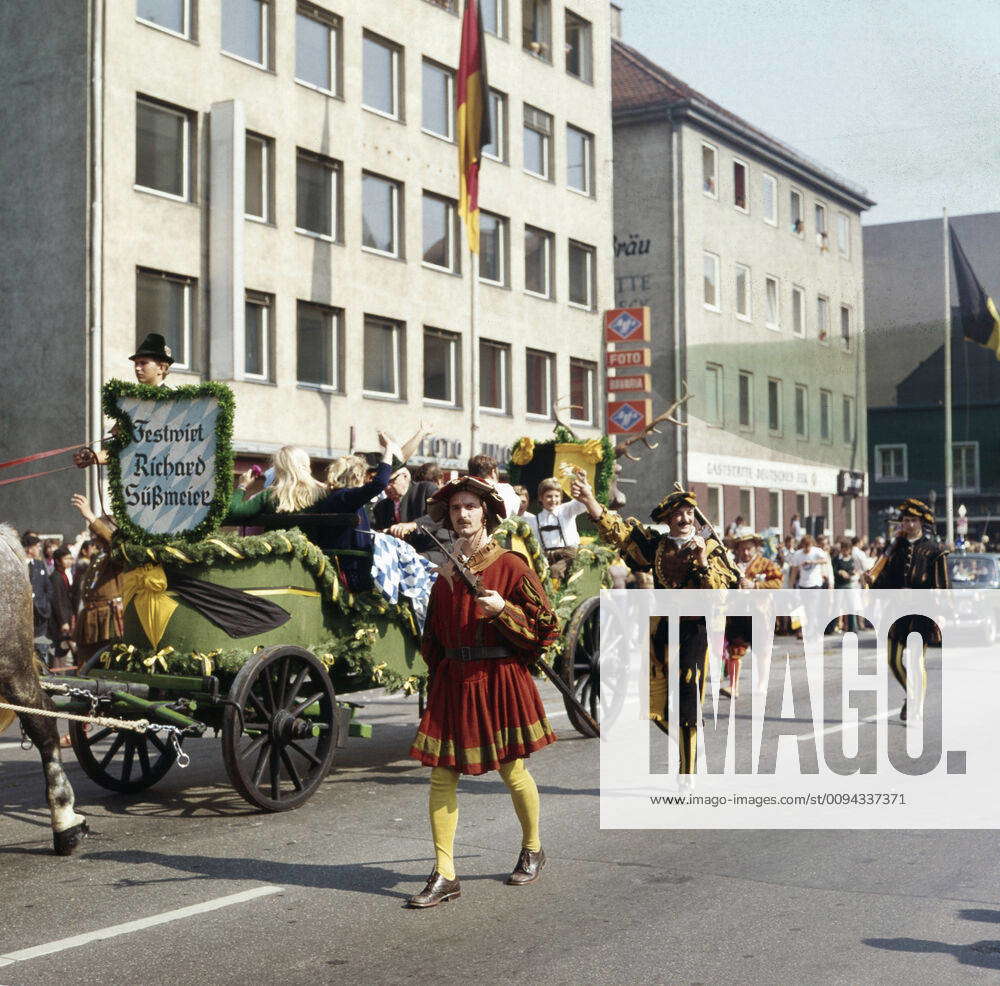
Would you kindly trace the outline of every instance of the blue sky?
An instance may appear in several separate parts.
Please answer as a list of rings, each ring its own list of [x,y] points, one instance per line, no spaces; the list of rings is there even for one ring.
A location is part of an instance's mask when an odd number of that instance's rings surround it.
[[[798,0],[688,0],[619,0],[623,8],[623,40],[717,102],[867,191],[878,205],[863,217],[865,224],[937,217],[945,206],[952,215],[1000,210],[1000,2],[996,0]]]

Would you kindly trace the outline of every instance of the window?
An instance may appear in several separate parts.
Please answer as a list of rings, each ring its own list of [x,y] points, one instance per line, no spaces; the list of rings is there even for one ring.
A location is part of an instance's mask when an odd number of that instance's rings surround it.
[[[850,255],[850,219],[848,215],[839,211],[837,218],[837,240],[839,253],[847,259]]]
[[[843,512],[844,536],[849,537],[855,536],[856,532],[856,498],[850,496],[846,497],[842,497]]]
[[[750,321],[752,317],[752,308],[750,280],[750,269],[744,265],[736,264],[735,298],[736,316],[742,320]]]
[[[526,381],[527,395],[526,410],[529,415],[535,416],[550,417],[552,412],[552,397],[554,386],[555,359],[552,354],[528,349],[526,353]]]
[[[755,516],[755,500],[753,488],[739,488],[739,515],[744,518],[744,523],[751,528],[756,529]]]
[[[566,69],[567,73],[585,82],[593,82],[592,35],[591,23],[566,9],[565,16],[565,35]]]
[[[762,176],[762,203],[764,221],[772,225],[777,225],[777,182],[775,178],[767,173]]]
[[[804,291],[801,287],[792,286],[792,331],[795,336],[805,338],[805,296]]]
[[[781,381],[771,377],[768,381],[768,430],[773,434],[780,434],[782,429],[781,410]]]
[[[702,185],[703,193],[713,198],[718,198],[717,163],[716,149],[710,144],[702,143]]]
[[[480,7],[480,13],[482,20],[483,30],[501,39],[506,37],[505,12],[505,0],[481,0]]]
[[[507,285],[507,259],[508,223],[506,219],[484,211],[480,211],[480,240],[479,279],[484,282],[500,286]]]
[[[454,129],[453,113],[454,99],[454,74],[451,70],[424,58],[422,68],[422,128],[425,132],[453,141]]]
[[[747,168],[746,164],[740,161],[734,160],[733,165],[733,187],[734,205],[737,210],[745,212],[749,211],[748,205],[747,186]]]
[[[394,180],[363,172],[362,185],[362,211],[363,227],[362,244],[365,249],[393,257],[401,257],[401,208],[402,186]]]
[[[524,128],[523,139],[524,159],[523,166],[525,171],[543,179],[549,179],[551,174],[551,150],[552,116],[525,103],[524,108]]]
[[[525,50],[538,57],[547,61],[551,61],[551,7],[550,0],[522,0],[522,28],[523,46]]]
[[[485,157],[489,157],[502,163],[507,163],[507,97],[499,91],[494,89],[489,89],[490,142],[484,146],[482,152]]]
[[[779,288],[777,277],[766,276],[765,281],[766,319],[765,324],[769,329],[780,330],[781,326],[780,315]]]
[[[192,329],[195,299],[194,295],[195,279],[175,274],[139,268],[137,272],[136,299],[136,335],[137,343],[143,339],[147,333],[156,332],[162,335],[174,359],[173,369],[189,369],[193,366]]]
[[[768,490],[768,528],[776,530],[780,533],[783,529],[782,508],[782,490]]]
[[[845,444],[850,445],[854,444],[854,413],[853,398],[845,394],[842,399],[842,428],[843,440]]]
[[[273,308],[273,295],[247,291],[245,302],[244,345],[244,376],[253,380],[270,380],[270,355],[271,319]]]
[[[340,164],[332,159],[298,148],[296,162],[296,230],[333,240],[340,240],[339,203],[339,182]]]
[[[339,64],[340,20],[311,4],[300,2],[297,7],[295,49],[295,77],[296,81],[331,94],[340,94]]]
[[[593,135],[567,124],[567,184],[569,188],[590,196],[593,192],[592,172],[593,168]]]
[[[953,463],[953,476],[954,488],[956,492],[979,492],[979,449],[978,442],[955,442],[952,447]]]
[[[795,429],[796,437],[804,439],[808,438],[808,388],[800,384],[796,384],[794,397]]]
[[[245,217],[271,223],[273,212],[272,190],[273,186],[273,140],[247,131],[245,139]]]
[[[426,0],[426,1],[447,11],[453,13],[457,13],[457,0]]]
[[[425,192],[423,196],[423,263],[430,266],[453,273],[460,273],[458,242],[459,235],[457,211],[454,201]]]
[[[221,35],[222,51],[263,68],[269,68],[269,40],[268,21],[270,13],[270,5],[268,0],[221,0]]]
[[[814,207],[814,214],[817,244],[822,250],[826,250],[828,246],[828,237],[826,221],[826,209],[824,205],[816,203]]]
[[[296,343],[297,381],[302,384],[327,388],[333,390],[339,389],[342,342],[342,317],[340,311],[321,305],[299,301],[297,307]]]
[[[397,322],[366,316],[364,326],[363,390],[366,395],[396,399],[402,399],[402,380],[403,326]]]
[[[591,425],[595,423],[595,402],[597,374],[597,363],[570,358],[570,421]]]
[[[801,192],[793,188],[789,194],[789,219],[791,231],[795,234],[802,236],[804,228],[803,201]]]
[[[461,378],[459,362],[459,335],[434,328],[424,328],[423,357],[424,401],[453,407],[459,405],[459,382]]]
[[[595,307],[594,300],[595,254],[594,248],[571,240],[568,244],[569,256],[569,303],[592,311]]]
[[[874,450],[875,462],[875,481],[880,482],[906,481],[908,477],[907,456],[907,446],[903,444],[893,444],[891,445],[876,445]]]
[[[739,426],[744,429],[753,430],[753,374],[742,370],[738,377],[738,414]]]
[[[706,382],[705,419],[708,424],[721,427],[724,423],[723,410],[723,372],[721,366],[711,363],[706,365]]]
[[[189,112],[139,98],[137,102],[136,145],[136,185],[141,188],[155,191],[184,200],[191,200],[191,137],[192,121]]]
[[[723,503],[722,487],[718,486],[707,486],[706,517],[716,530],[721,530],[724,526]]]
[[[705,252],[703,259],[703,299],[704,307],[716,311],[720,311],[719,282],[719,257],[711,253]]]
[[[828,443],[832,441],[832,395],[830,391],[821,388],[820,395],[820,437],[821,441]]]
[[[798,515],[804,529],[806,525],[805,521],[809,514],[809,493],[795,493],[795,511]]]
[[[828,535],[832,533],[833,515],[833,496],[830,494],[820,494],[820,501],[822,513],[823,529],[823,533]]]
[[[179,35],[185,38],[191,38],[190,13],[189,0],[137,0],[136,7],[136,17],[143,22]]]
[[[840,305],[840,339],[844,350],[849,352],[852,346],[851,319],[851,310],[849,306]]]
[[[387,40],[366,32],[363,41],[363,104],[365,108],[395,119],[401,119],[401,49]]]
[[[485,410],[505,414],[509,413],[510,346],[506,344],[483,339],[479,346],[479,392],[480,407]]]
[[[829,300],[823,296],[817,296],[817,335],[820,341],[829,344]]]
[[[525,292],[545,298],[552,298],[552,252],[553,234],[530,226],[525,225]]]

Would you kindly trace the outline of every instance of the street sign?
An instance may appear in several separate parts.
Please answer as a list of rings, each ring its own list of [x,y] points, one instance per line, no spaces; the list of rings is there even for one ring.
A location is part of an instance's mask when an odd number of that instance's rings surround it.
[[[650,342],[650,309],[646,307],[636,308],[610,309],[605,312],[605,341],[609,343]]]
[[[638,367],[647,367],[651,365],[651,351],[647,349],[638,349],[634,350],[615,350],[606,353],[606,369],[630,369]]]
[[[652,402],[648,399],[626,401],[609,401],[607,415],[608,434],[623,434],[635,432],[641,432],[652,418],[651,406]]]
[[[616,376],[607,378],[607,392],[647,392],[651,390],[651,374],[646,373],[636,375]]]

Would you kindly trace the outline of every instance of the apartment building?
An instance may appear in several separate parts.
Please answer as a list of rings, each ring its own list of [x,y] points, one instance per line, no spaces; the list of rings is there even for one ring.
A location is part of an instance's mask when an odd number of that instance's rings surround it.
[[[59,0],[38,4],[15,0],[0,5],[0,73],[7,96],[6,150],[0,168],[6,229],[0,252],[6,289],[2,459],[101,436],[100,385],[111,377],[131,377],[127,357],[147,331],[163,332],[176,357],[170,384],[223,379],[236,393],[235,447],[240,462],[262,459],[285,443],[301,444],[320,462],[354,448],[374,448],[379,427],[404,440],[424,420],[432,432],[418,455],[458,468],[475,451],[503,457],[517,436],[550,434],[558,400],[583,436],[600,434],[601,310],[611,305],[613,287],[609,13],[605,0],[483,0],[493,139],[481,172],[482,246],[475,279],[458,219],[454,92],[460,40],[459,0]],[[85,479],[69,472],[5,489],[3,517],[20,526],[76,526],[67,498]],[[472,447],[473,403],[480,427]]]
[[[613,43],[616,305],[651,307],[654,415],[691,395],[676,411],[684,427],[667,425],[659,448],[624,473],[632,510],[645,515],[676,479],[694,489],[709,518],[722,528],[740,517],[758,530],[788,531],[792,514],[811,519],[809,528],[835,535],[865,533],[865,389],[861,212],[873,205],[863,192],[705,97],[617,38]]]

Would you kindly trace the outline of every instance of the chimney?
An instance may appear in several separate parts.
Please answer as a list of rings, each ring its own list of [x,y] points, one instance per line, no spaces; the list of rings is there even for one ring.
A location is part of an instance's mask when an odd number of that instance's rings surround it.
[[[622,8],[620,4],[611,1],[610,5],[611,29],[611,37],[615,40],[621,40],[622,36]]]

